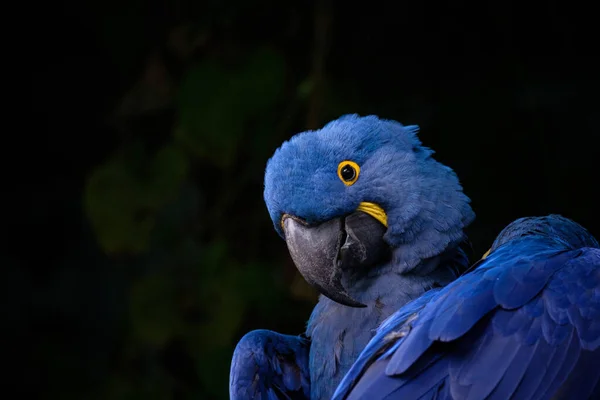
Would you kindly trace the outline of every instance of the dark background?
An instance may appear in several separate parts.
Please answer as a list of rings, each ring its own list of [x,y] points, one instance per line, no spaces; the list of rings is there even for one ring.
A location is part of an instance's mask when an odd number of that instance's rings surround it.
[[[593,7],[570,2],[450,2],[414,1],[392,6],[374,2],[190,1],[96,1],[24,5],[21,13],[4,15],[21,27],[5,38],[18,50],[8,64],[17,65],[19,75],[4,75],[5,83],[19,86],[17,127],[4,127],[3,162],[7,160],[1,260],[4,273],[4,331],[12,335],[5,343],[14,360],[3,364],[23,377],[18,393],[43,392],[46,399],[227,399],[228,368],[234,345],[245,332],[259,327],[300,334],[316,299],[296,272],[283,242],[274,232],[261,196],[265,162],[285,138],[350,112],[373,114],[421,126],[421,141],[437,151],[437,159],[456,170],[478,216],[469,231],[477,255],[483,254],[502,227],[520,216],[562,213],[600,235],[597,186],[598,166],[598,30]]]

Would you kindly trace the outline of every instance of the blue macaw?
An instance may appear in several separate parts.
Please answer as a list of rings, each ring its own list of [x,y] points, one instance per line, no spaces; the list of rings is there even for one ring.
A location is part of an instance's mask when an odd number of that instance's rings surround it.
[[[600,399],[600,249],[597,240],[576,222],[557,215],[521,218],[508,225],[495,240],[487,257],[474,265],[472,270],[445,287],[432,290],[400,309],[383,323],[336,390],[333,400],[424,399],[498,399],[570,399],[575,400]]]
[[[291,336],[265,330],[251,331],[240,340],[234,352],[230,375],[230,398],[234,400],[287,398],[318,399],[330,398],[338,384],[373,335],[375,328],[398,308],[432,288],[447,285],[468,267],[468,241],[463,229],[475,219],[470,203],[453,171],[432,158],[433,151],[423,146],[417,137],[418,126],[404,126],[397,122],[372,116],[345,115],[316,131],[307,131],[294,136],[277,150],[266,165],[264,198],[276,231],[285,240],[292,259],[302,276],[322,294],[309,319],[305,335]]]

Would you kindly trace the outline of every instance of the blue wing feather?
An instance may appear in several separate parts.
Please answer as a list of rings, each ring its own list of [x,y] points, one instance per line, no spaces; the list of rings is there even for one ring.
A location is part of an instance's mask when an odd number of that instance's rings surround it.
[[[531,237],[511,242],[497,249],[475,269],[444,288],[410,304],[412,317],[408,319],[406,310],[401,310],[382,325],[357,362],[344,379],[335,394],[333,399],[388,398],[417,399],[421,397],[443,399],[505,399],[511,397],[521,399],[546,399],[554,396],[585,399],[598,392],[600,371],[595,360],[600,359],[600,249],[588,248],[567,251],[544,239]],[[407,333],[399,338],[393,334],[402,331]]]
[[[290,399],[308,399],[310,392],[310,377],[308,364],[309,350],[309,341],[301,337],[285,335],[266,330],[255,330],[247,334],[241,339],[236,347],[232,360],[230,375],[230,400],[267,400]]]

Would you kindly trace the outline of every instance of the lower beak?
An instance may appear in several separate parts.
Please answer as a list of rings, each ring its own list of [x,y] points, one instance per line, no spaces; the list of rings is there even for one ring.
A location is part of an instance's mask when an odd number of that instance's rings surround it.
[[[362,211],[357,211],[345,217],[333,219],[318,225],[309,225],[300,219],[286,214],[282,220],[282,224],[287,245],[291,256],[296,266],[307,282],[314,287],[322,294],[332,300],[341,304],[353,307],[365,307],[367,306],[352,298],[342,284],[343,271],[347,269],[366,267],[373,265],[389,255],[390,249],[383,239],[386,228],[379,220]]]

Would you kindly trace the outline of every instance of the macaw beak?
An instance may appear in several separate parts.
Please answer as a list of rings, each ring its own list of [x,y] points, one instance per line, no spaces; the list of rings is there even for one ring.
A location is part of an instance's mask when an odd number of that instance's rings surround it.
[[[290,254],[297,268],[307,282],[318,290],[321,294],[338,303],[353,307],[365,307],[367,306],[352,298],[342,284],[343,271],[352,268],[362,268],[372,266],[390,254],[390,247],[382,240],[387,228],[381,220],[381,207],[378,218],[360,207],[357,211],[347,216],[333,219],[317,225],[310,225],[295,216],[284,215],[281,222]]]

